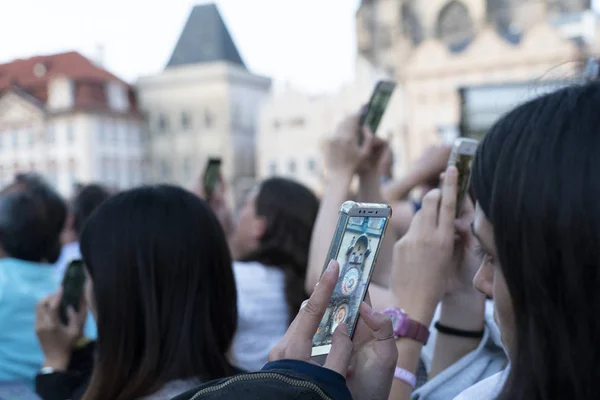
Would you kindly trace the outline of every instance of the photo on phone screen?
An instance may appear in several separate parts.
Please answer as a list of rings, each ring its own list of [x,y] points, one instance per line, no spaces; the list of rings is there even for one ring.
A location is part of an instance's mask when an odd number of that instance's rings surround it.
[[[67,267],[63,278],[62,287],[63,291],[59,307],[59,316],[61,321],[64,325],[68,325],[68,318],[67,309],[71,307],[78,312],[82,297],[84,292],[85,280],[86,279],[85,275],[84,264],[82,260],[73,260]]]
[[[372,133],[375,134],[380,124],[388,105],[394,91],[396,85],[394,82],[386,81],[377,82],[373,93],[364,113],[361,117],[360,126],[368,126]]]
[[[473,159],[479,143],[476,140],[467,138],[459,138],[455,140],[448,164],[448,166],[455,166],[458,171],[458,191],[456,215],[459,215],[464,200],[469,190],[472,165]]]
[[[347,202],[356,205],[347,213],[341,211],[336,234],[334,238],[328,259],[336,259],[340,266],[340,274],[328,307],[313,339],[313,356],[327,354],[331,346],[333,333],[339,324],[346,323],[351,338],[359,315],[359,307],[366,294],[372,273],[391,212],[390,206],[379,204],[363,204]]]
[[[209,158],[205,171],[203,181],[204,191],[206,199],[210,199],[215,190],[216,186],[219,182],[220,177],[221,159],[217,158]]]

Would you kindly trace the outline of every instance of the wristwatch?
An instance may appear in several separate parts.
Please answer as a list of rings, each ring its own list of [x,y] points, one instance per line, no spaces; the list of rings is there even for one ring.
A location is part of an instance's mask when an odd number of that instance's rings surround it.
[[[45,375],[52,374],[56,372],[54,368],[49,366],[43,366],[39,371],[39,375]]]
[[[383,314],[392,318],[393,331],[396,338],[407,338],[415,340],[426,345],[430,335],[429,328],[420,322],[410,319],[406,312],[404,310],[397,308],[388,308],[382,311]]]

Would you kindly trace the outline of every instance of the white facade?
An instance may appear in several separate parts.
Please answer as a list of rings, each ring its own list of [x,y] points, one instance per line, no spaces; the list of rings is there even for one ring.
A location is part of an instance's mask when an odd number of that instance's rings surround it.
[[[21,172],[38,172],[44,175],[63,195],[68,196],[72,193],[74,183],[99,183],[123,189],[141,184],[144,180],[144,157],[145,149],[143,120],[136,115],[109,110],[94,112],[73,110],[72,85],[67,79],[61,79],[54,84],[49,84],[49,99],[48,112],[36,99],[17,91],[9,91],[0,97],[0,185],[4,186],[13,180],[14,174]]]
[[[271,83],[270,79],[252,74],[243,68],[226,62],[204,63],[166,68],[160,75],[141,78],[137,83],[140,106],[149,120],[150,140],[149,153],[151,166],[150,171],[151,179],[156,182],[168,182],[189,186],[200,176],[209,157],[221,157],[223,161],[223,173],[237,205],[245,192],[254,184],[255,154],[255,130],[259,108],[267,94]]]
[[[272,176],[281,176],[296,180],[318,193],[322,191],[326,176],[321,148],[324,139],[335,132],[338,125],[345,117],[359,112],[361,106],[367,103],[376,81],[385,77],[376,73],[361,63],[357,67],[357,79],[355,83],[342,88],[338,93],[326,96],[311,96],[290,88],[278,93],[274,93],[262,109],[256,150],[258,159],[257,176],[262,179]],[[402,148],[398,145],[402,140],[402,89],[398,88],[391,99],[389,107],[376,134],[391,141],[395,149]],[[395,167],[396,171],[403,171],[402,151],[397,151]]]

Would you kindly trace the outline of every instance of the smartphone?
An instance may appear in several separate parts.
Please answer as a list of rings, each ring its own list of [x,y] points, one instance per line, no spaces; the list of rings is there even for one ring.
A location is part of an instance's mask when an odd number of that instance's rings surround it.
[[[204,192],[207,200],[211,198],[218,183],[219,183],[221,167],[221,158],[210,158],[207,163],[203,179]]]
[[[459,138],[454,141],[452,152],[449,159],[448,166],[455,166],[458,171],[458,191],[456,215],[459,215],[464,199],[469,190],[472,164],[473,158],[476,152],[478,145],[478,141],[467,138]]]
[[[333,333],[339,324],[347,323],[351,339],[359,317],[359,307],[366,294],[388,223],[392,215],[391,207],[386,204],[358,203],[351,201],[347,201],[341,206],[338,222],[328,255],[326,264],[331,260],[335,259],[339,262],[340,270],[337,284],[331,297],[326,311],[313,338],[312,357],[320,356],[330,353]]]
[[[67,309],[71,307],[78,312],[84,291],[85,281],[85,272],[83,260],[78,259],[70,262],[66,269],[62,283],[62,295],[59,307],[59,316],[61,321],[64,325],[68,325],[68,318]]]
[[[396,83],[389,81],[379,81],[376,85],[368,104],[363,110],[360,121],[360,126],[368,126],[373,133],[376,133],[393,93],[396,86]],[[362,134],[358,137],[360,142],[362,145]]]

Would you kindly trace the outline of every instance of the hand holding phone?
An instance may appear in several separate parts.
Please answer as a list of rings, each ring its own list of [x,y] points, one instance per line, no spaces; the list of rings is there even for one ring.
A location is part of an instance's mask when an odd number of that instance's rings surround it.
[[[359,315],[359,308],[366,295],[368,287],[391,214],[391,207],[386,204],[357,203],[349,201],[341,206],[338,223],[329,251],[327,260],[337,260],[340,266],[338,281],[330,299],[329,304],[313,338],[312,356],[318,356],[328,354],[331,349],[333,334],[338,326],[343,323],[347,325],[350,338],[352,338]]]
[[[320,363],[323,367],[334,371],[346,377],[346,383],[354,399],[378,398],[388,398],[398,355],[395,342],[392,338],[393,332],[391,320],[383,314],[374,311],[367,303],[363,302],[360,306],[360,314],[362,321],[356,328],[354,338],[359,345],[353,346],[348,333],[349,326],[341,324],[333,336],[330,352],[326,355],[321,356],[324,360]],[[307,362],[315,362],[315,358],[311,356],[311,339],[320,325],[321,320],[329,305],[329,301],[336,287],[340,270],[339,264],[334,259],[329,264],[309,300],[305,303],[281,340],[270,352],[268,361],[289,360],[297,360]],[[352,374],[346,374],[353,358],[362,361],[353,366]]]
[[[67,267],[63,278],[62,287],[62,294],[59,306],[59,316],[60,320],[63,325],[68,325],[68,316],[67,311],[70,306],[77,312],[79,312],[80,304],[83,296],[85,284],[85,268],[82,260],[73,260]]]

